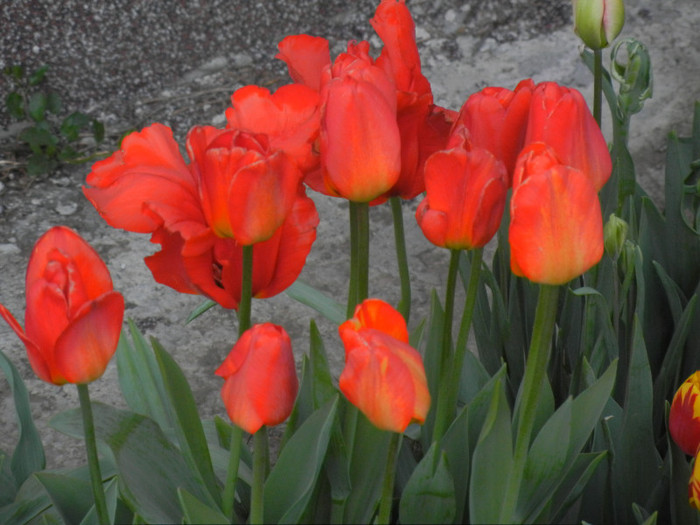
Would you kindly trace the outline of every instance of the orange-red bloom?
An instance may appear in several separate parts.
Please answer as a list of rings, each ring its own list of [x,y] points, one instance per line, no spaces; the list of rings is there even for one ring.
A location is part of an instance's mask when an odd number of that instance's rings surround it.
[[[225,380],[221,395],[228,414],[232,422],[247,432],[252,434],[258,431],[263,425],[272,426],[283,422],[291,413],[298,390],[298,380],[289,336],[282,327],[269,323],[255,325],[244,332],[222,364],[215,373]]]
[[[471,249],[484,246],[493,236],[499,228],[505,204],[508,177],[503,164],[486,149],[469,147],[466,129],[460,127],[463,137],[459,144],[451,149],[434,153],[426,162],[425,171],[426,196],[417,208],[416,219],[427,239],[435,245],[451,249]]]
[[[45,233],[35,244],[28,265],[26,277],[26,306],[24,331],[13,315],[0,304],[0,314],[20,338],[26,347],[31,366],[40,379],[58,385],[68,383],[83,384],[93,381],[102,375],[117,346],[122,326],[124,307],[123,296],[114,290],[108,269],[97,253],[75,231],[63,226],[56,226]]]
[[[401,167],[401,140],[396,119],[396,94],[393,82],[382,69],[374,65],[369,53],[368,41],[357,44],[349,43],[347,52],[338,56],[332,67],[324,70],[321,83],[321,98],[322,102],[320,138],[321,168],[326,192],[356,202],[368,202],[387,192],[398,180]]]
[[[527,121],[532,93],[535,85],[532,80],[528,79],[520,82],[513,91],[499,87],[487,87],[480,91],[469,96],[460,111],[455,126],[462,124],[469,130],[471,143],[473,147],[485,148],[503,162],[509,175],[512,174],[517,157],[524,144]]]
[[[529,167],[521,168],[516,165],[516,172],[525,171],[527,176],[519,175],[520,183],[514,187],[511,203],[511,220],[509,234],[511,253],[511,269],[515,275],[524,276],[532,281],[545,284],[562,284],[583,273],[600,261],[604,250],[602,216],[596,190],[588,177],[578,170],[561,164],[554,164],[549,153],[544,153],[544,160],[538,160],[538,156],[529,157],[527,148],[522,155],[528,158]]]
[[[537,85],[533,90],[524,145],[542,141],[552,148],[562,164],[572,167],[580,171],[591,180],[596,192],[600,190],[610,177],[612,170],[612,163],[606,142],[581,93],[575,89],[557,85],[553,82],[545,82]]]
[[[675,443],[687,454],[692,456],[696,455],[700,446],[700,371],[696,371],[679,387],[674,396],[669,413],[669,432]]]
[[[379,429],[402,433],[412,421],[423,424],[430,406],[430,400],[424,368],[420,354],[408,344],[408,332],[403,317],[388,304],[377,299],[369,299],[357,306],[354,317],[339,326],[339,333],[345,347],[346,364],[339,380],[340,389],[350,402],[354,405]]]
[[[307,197],[300,183],[300,171],[295,161],[282,151],[269,148],[269,137],[235,130],[219,130],[209,127],[196,127],[189,133],[187,147],[192,163],[186,164],[169,128],[158,123],[125,137],[120,151],[94,165],[83,191],[109,225],[131,231],[152,234],[151,242],[162,245],[162,250],[145,259],[157,281],[185,293],[203,294],[227,308],[237,308],[240,294],[242,244],[254,243],[253,294],[257,297],[270,297],[290,286],[301,271],[314,240],[318,217],[312,201]]]

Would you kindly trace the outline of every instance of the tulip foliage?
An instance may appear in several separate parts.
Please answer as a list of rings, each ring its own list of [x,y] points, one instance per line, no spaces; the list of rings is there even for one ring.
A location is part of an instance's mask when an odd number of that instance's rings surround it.
[[[649,58],[642,44],[628,41],[613,46],[614,77],[600,67],[599,50],[612,42],[622,24],[622,2],[574,2],[577,32],[599,54],[583,53],[583,60],[601,78],[613,131],[610,147],[580,91],[554,82],[517,79],[511,87],[490,87],[466,96],[462,108],[440,108],[422,71],[413,19],[404,0],[381,0],[370,22],[384,46],[374,54],[368,41],[352,42],[333,59],[326,38],[293,34],[280,41],[278,58],[286,64],[291,81],[275,90],[249,85],[234,91],[223,129],[195,125],[186,136],[183,155],[169,128],[157,123],[126,136],[117,152],[93,165],[82,192],[109,226],[149,236],[160,249],[144,259],[156,282],[206,300],[191,318],[216,305],[235,311],[239,332],[210,374],[221,387],[221,415],[202,421],[185,373],[157,340],[147,341],[130,319],[123,333],[124,298],[114,289],[105,262],[71,229],[56,226],[40,237],[27,266],[25,326],[0,304],[0,315],[17,335],[38,378],[56,385],[98,381],[114,354],[126,409],[93,402],[94,432],[101,452],[98,486],[106,502],[101,510],[82,469],[47,470],[24,381],[8,358],[0,352],[0,366],[9,380],[21,434],[13,455],[0,454],[0,522],[215,523],[700,523],[700,360],[697,297],[700,286],[700,230],[697,195],[700,148],[700,104],[695,107],[692,137],[669,136],[663,213],[635,181],[634,164],[626,143],[631,118],[651,92]],[[371,240],[357,233],[371,208],[389,200],[394,214],[403,300],[411,300],[403,235],[402,200],[435,252],[450,251],[445,288],[431,294],[429,316],[410,320],[407,304],[395,306],[363,289]],[[315,242],[320,220],[309,191],[321,198],[346,199],[351,211],[351,285],[346,305],[297,279]],[[294,347],[281,319],[251,319],[250,303],[286,292],[311,314],[308,348]],[[61,432],[80,438],[88,425],[76,409],[56,415],[51,424]],[[268,455],[268,427],[286,424],[272,463]],[[333,352],[345,357],[342,371],[330,365]],[[332,326],[331,336],[321,336],[320,323]]]

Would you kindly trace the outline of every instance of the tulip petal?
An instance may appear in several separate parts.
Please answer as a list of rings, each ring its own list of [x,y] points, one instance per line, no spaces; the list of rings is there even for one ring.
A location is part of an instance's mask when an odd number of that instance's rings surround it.
[[[14,316],[10,313],[4,305],[0,304],[0,316],[7,322],[10,327],[18,336],[25,346],[30,364],[36,375],[42,380],[47,382],[54,383],[49,365],[44,358],[38,346],[32,340],[28,338],[21,326]],[[60,379],[59,385],[65,383],[65,380]]]
[[[198,201],[196,184],[182,156],[169,128],[160,124],[154,124],[138,132],[132,133],[123,140],[121,149],[108,158],[94,164],[83,188],[83,192],[107,223],[112,226],[134,232],[149,233],[160,227],[163,222],[177,222],[186,217],[201,217]],[[150,202],[169,204],[160,208],[162,215],[158,217],[147,211]]]
[[[320,90],[322,70],[331,64],[328,40],[321,38],[302,34],[300,35],[291,35],[284,38],[278,45],[280,52],[274,57],[282,60],[287,64],[290,76],[295,82],[303,84],[317,91]]]
[[[116,350],[122,328],[124,308],[124,299],[120,293],[113,291],[107,293],[95,300],[85,304],[79,313],[69,324],[56,342],[55,351],[56,368],[69,383],[88,383],[100,377],[104,372],[108,363]]]

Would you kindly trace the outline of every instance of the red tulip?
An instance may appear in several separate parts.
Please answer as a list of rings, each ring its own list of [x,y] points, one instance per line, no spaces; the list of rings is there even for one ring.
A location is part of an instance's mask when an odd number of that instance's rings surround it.
[[[560,86],[552,82],[544,82],[536,86],[532,95],[526,135],[524,143],[543,142],[552,148],[562,163],[580,171],[590,179],[597,193],[610,177],[612,170],[612,163],[606,142],[581,93],[575,89]]]
[[[221,395],[228,414],[232,422],[250,434],[254,434],[264,425],[271,426],[279,424],[288,418],[292,410],[298,389],[298,380],[289,336],[282,327],[269,323],[255,325],[244,332],[222,364],[215,373],[225,380]]]
[[[339,388],[350,402],[354,405],[379,429],[402,433],[412,421],[423,424],[430,406],[430,400],[424,368],[420,354],[408,344],[408,334],[403,317],[388,304],[376,299],[368,299],[357,307],[353,318],[340,325],[339,333],[345,347],[346,365],[339,379]]]
[[[469,130],[472,146],[486,149],[492,153],[504,163],[508,174],[512,174],[518,154],[523,147],[532,92],[535,86],[532,80],[527,79],[520,82],[514,91],[498,87],[488,87],[470,96],[462,107],[455,125],[463,124]]]
[[[598,196],[590,180],[580,171],[559,163],[542,171],[529,173],[514,189],[511,201],[511,220],[509,234],[511,253],[511,269],[515,275],[524,276],[535,282],[554,285],[565,283],[588,270],[601,259],[603,252],[603,231],[602,218]],[[546,167],[550,158],[542,163]],[[532,161],[533,167],[539,163]]]
[[[348,45],[348,52],[339,55],[331,68],[325,70],[322,80],[321,93],[322,102],[320,143],[322,175],[327,193],[356,202],[368,202],[388,191],[398,180],[401,167],[401,141],[396,118],[396,95],[393,83],[383,70],[373,64],[368,54],[369,46],[367,42]]]
[[[695,456],[700,448],[700,371],[696,371],[682,383],[674,395],[669,414],[669,431],[672,438],[679,448],[688,455]]]
[[[92,382],[103,374],[117,347],[122,326],[124,307],[123,296],[114,290],[108,269],[97,253],[75,231],[59,225],[49,230],[35,244],[28,265],[26,277],[26,306],[24,331],[13,315],[0,304],[0,314],[24,343],[32,368],[40,379],[58,385],[69,383],[82,384]]]
[[[193,162],[188,166],[182,158],[169,128],[155,123],[141,132],[130,134],[122,143],[122,149],[107,159],[96,163],[88,177],[84,193],[111,226],[152,235],[151,242],[161,244],[163,250],[145,259],[157,281],[184,293],[203,294],[227,308],[237,308],[240,297],[241,244],[254,241],[253,295],[266,298],[279,293],[291,284],[301,271],[314,240],[318,217],[314,206],[299,183],[297,166],[281,151],[266,150],[266,135],[252,135],[234,130],[223,131],[208,127],[194,128],[188,138],[188,149]],[[218,188],[228,189],[229,200],[221,199]],[[229,232],[228,228],[242,240],[216,234]],[[226,181],[230,171],[234,173],[233,180]]]
[[[416,219],[426,237],[435,245],[452,249],[471,249],[484,246],[498,230],[504,209],[507,190],[507,174],[501,162],[485,149],[476,148],[469,151],[466,137],[462,137],[461,144],[451,149],[437,152],[426,161],[425,172],[426,196],[417,208]]]

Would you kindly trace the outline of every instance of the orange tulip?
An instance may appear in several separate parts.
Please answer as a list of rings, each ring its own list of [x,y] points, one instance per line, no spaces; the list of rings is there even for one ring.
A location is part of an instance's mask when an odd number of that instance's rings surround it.
[[[67,383],[82,384],[92,382],[103,374],[117,347],[122,326],[124,307],[123,296],[114,290],[108,269],[97,253],[75,231],[63,226],[50,228],[36,243],[30,257],[26,277],[25,330],[4,306],[0,304],[0,314],[24,343],[31,366],[41,380],[58,385]]]
[[[669,432],[675,443],[687,454],[692,456],[696,455],[700,446],[700,371],[696,371],[679,387],[674,396],[669,413]]]
[[[581,93],[575,89],[557,85],[552,82],[545,82],[537,85],[533,90],[524,145],[542,141],[552,148],[562,164],[572,167],[580,171],[589,178],[597,193],[610,177],[612,170],[612,163],[606,142]]]
[[[516,159],[524,144],[527,121],[532,93],[535,86],[532,80],[527,79],[520,82],[513,91],[499,87],[487,87],[469,97],[462,107],[455,125],[463,124],[469,130],[471,143],[474,147],[485,148],[503,162],[509,175],[513,172]]]
[[[505,204],[508,177],[502,162],[498,161],[489,151],[479,148],[468,150],[469,146],[465,135],[459,145],[451,149],[434,153],[426,162],[425,171],[426,196],[417,208],[416,219],[427,239],[435,245],[451,249],[471,249],[484,246],[493,236],[499,228]]]
[[[203,294],[227,308],[237,308],[240,295],[242,244],[254,243],[253,294],[257,297],[267,297],[277,294],[290,285],[300,273],[315,237],[318,214],[299,181],[300,173],[297,163],[281,150],[269,149],[270,136],[231,130],[217,130],[208,126],[193,128],[188,137],[188,150],[193,162],[186,165],[168,127],[156,124],[125,137],[121,150],[94,165],[83,192],[109,225],[130,231],[152,234],[151,242],[162,245],[162,250],[145,259],[157,281],[184,293]]]
[[[396,97],[395,88],[392,81],[383,70],[373,64],[368,54],[369,46],[368,41],[357,44],[349,43],[347,52],[338,56],[331,68],[324,70],[321,88],[321,120],[320,145],[322,174],[327,193],[356,202],[369,202],[386,192],[397,182],[401,167],[401,140],[396,118]]]
[[[282,327],[270,323],[256,324],[243,333],[215,374],[225,379],[221,394],[228,414],[232,422],[250,434],[254,434],[264,425],[271,426],[279,424],[288,418],[292,410],[298,389],[298,382],[290,338]]]
[[[531,173],[514,189],[511,201],[511,220],[509,232],[509,239],[511,250],[511,269],[515,275],[524,276],[535,282],[555,285],[565,283],[588,270],[600,260],[604,250],[602,217],[597,194],[590,180],[582,172],[567,166],[557,164],[543,171]]]
[[[402,433],[412,421],[423,424],[430,406],[430,400],[424,368],[420,354],[408,344],[408,333],[402,316],[388,304],[376,299],[369,299],[357,306],[353,318],[340,325],[339,333],[345,347],[346,365],[339,379],[339,387],[348,400],[354,405],[379,429]]]

